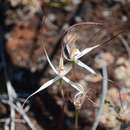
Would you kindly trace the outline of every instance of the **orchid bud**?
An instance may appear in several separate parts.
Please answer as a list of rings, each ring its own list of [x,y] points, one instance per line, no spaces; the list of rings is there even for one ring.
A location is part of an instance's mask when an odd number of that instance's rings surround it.
[[[81,109],[81,108],[86,96],[86,94],[84,93],[78,92],[80,93],[77,93],[74,97],[74,102],[73,100],[75,108],[77,109]]]

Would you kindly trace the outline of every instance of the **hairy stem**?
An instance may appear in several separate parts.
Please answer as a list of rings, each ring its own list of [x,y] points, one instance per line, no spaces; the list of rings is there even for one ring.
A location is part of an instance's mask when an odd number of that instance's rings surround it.
[[[75,109],[75,130],[78,130],[78,122],[79,110],[77,109]]]
[[[65,99],[63,87],[63,81],[64,80],[60,79],[59,88],[62,98],[63,102],[62,109],[63,111],[61,113],[60,120],[61,124],[58,126],[58,130],[59,130],[63,129],[64,115],[65,101]]]
[[[63,82],[61,78],[60,83],[60,90],[63,101],[65,101],[64,93],[63,86]]]

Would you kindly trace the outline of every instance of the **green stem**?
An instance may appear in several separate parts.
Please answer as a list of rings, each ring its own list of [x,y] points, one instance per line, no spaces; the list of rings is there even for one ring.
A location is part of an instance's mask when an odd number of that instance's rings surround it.
[[[75,109],[75,130],[78,130],[78,122],[79,110],[77,109]]]
[[[64,102],[65,100],[63,87],[63,82],[61,78],[60,83],[60,90],[63,100]]]
[[[61,122],[58,127],[58,130],[64,129],[63,128],[64,114],[65,104],[65,100],[63,88],[63,80],[61,79],[59,83],[59,90],[61,94],[63,102],[62,108],[63,110],[60,116],[60,122]]]
[[[78,119],[79,113],[79,109],[75,108],[75,130],[78,130]],[[74,79],[76,79],[75,66],[75,62],[72,62],[72,68],[73,66],[72,71],[72,75]]]

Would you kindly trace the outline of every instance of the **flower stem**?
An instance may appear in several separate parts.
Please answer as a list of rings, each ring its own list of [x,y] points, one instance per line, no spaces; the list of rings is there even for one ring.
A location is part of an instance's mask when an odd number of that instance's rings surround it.
[[[75,62],[72,62],[72,75],[75,81],[76,77],[75,66]]]
[[[65,100],[63,88],[63,80],[61,79],[59,84],[59,88],[62,98],[63,102],[61,114],[60,118],[60,122],[61,122],[58,127],[58,130],[59,130],[63,129],[64,115],[65,104]]]
[[[75,109],[75,130],[78,130],[78,119],[79,113],[79,109]]]
[[[60,83],[60,90],[63,101],[65,101],[64,93],[63,86],[63,82],[61,78]]]

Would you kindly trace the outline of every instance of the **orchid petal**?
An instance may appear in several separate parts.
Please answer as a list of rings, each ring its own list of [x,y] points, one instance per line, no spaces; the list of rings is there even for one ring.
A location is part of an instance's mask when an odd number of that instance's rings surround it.
[[[67,65],[66,65],[64,69],[64,73],[63,76],[67,74],[71,71],[72,67],[73,66]]]
[[[45,49],[44,50],[45,54],[50,65],[53,71],[58,75],[58,72],[50,60],[50,59]]]
[[[55,82],[61,78],[58,76],[57,75],[54,79],[50,80],[44,84],[37,90],[29,96],[27,97],[23,104],[24,107],[24,105],[27,101],[27,100],[36,94],[45,89],[49,86],[53,84]]]
[[[59,68],[60,70],[64,70],[64,61],[62,55],[62,53],[60,59],[59,64]]]
[[[71,52],[70,51],[70,46],[69,48],[68,44],[66,44],[66,48],[68,52],[69,56]]]
[[[84,68],[93,74],[96,74],[96,72],[90,67],[79,60],[76,60],[76,64],[77,64],[82,67]]]
[[[70,49],[67,44],[66,44],[64,48],[63,53],[64,58],[68,60],[69,61],[71,61],[70,56]]]
[[[92,47],[87,48],[81,51],[80,54],[79,54],[76,56],[75,56],[78,60],[80,58],[94,49],[100,46],[100,44],[96,45]]]
[[[69,84],[78,91],[83,91],[83,89],[81,85],[77,83],[75,83],[66,77],[64,76],[63,75],[62,79]]]
[[[85,94],[83,92],[80,92],[76,93],[74,97],[76,98],[80,96],[83,96]]]

